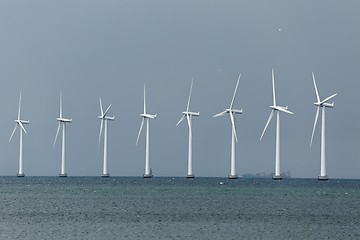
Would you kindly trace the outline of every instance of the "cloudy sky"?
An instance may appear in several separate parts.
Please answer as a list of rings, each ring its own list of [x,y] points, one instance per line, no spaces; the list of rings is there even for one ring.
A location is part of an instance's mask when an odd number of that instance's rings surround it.
[[[271,81],[271,68],[275,69],[277,101],[281,105],[288,105],[294,115],[281,115],[281,171],[291,171],[293,177],[317,177],[320,172],[320,129],[318,124],[313,147],[309,146],[316,109],[313,103],[316,99],[310,72],[315,74],[322,99],[336,92],[335,109],[327,109],[327,147],[328,175],[333,178],[360,178],[359,122],[360,111],[357,106],[359,93],[360,57],[359,1],[316,0],[292,1],[281,0],[239,1],[197,0],[193,1],[143,0],[82,0],[46,1],[5,0],[0,2],[0,105],[2,116],[0,120],[0,175],[16,175],[18,170],[19,136],[18,131],[12,141],[8,142],[17,114],[19,91],[23,92],[22,118],[30,121],[24,141],[24,170],[26,175],[58,175],[60,171],[60,142],[52,149],[57,126],[59,107],[59,93],[63,92],[64,116],[74,119],[67,129],[67,174],[73,176],[100,175],[102,168],[102,151],[98,152],[99,116],[99,96],[105,105],[114,104],[108,114],[116,117],[115,122],[109,122],[109,144],[108,149],[109,171],[112,176],[140,176],[144,173],[145,151],[145,135],[142,134],[138,147],[135,143],[140,124],[143,100],[142,89],[146,82],[148,110],[159,117],[151,123],[151,166],[155,176],[186,176],[188,128],[185,123],[175,126],[186,106],[191,79],[195,77],[191,110],[200,112],[200,117],[193,120],[194,172],[196,176],[228,176],[230,169],[230,155],[231,125],[228,117],[215,118],[211,117],[229,106],[238,74],[243,73],[234,107],[244,109],[244,114],[236,118],[239,141],[237,145],[237,173],[273,172],[275,159],[275,118],[271,123],[262,141],[258,141],[269,114],[272,102]]]

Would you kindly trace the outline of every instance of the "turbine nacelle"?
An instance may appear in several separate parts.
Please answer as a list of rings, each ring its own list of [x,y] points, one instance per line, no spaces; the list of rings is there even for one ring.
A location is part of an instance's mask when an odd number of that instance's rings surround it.
[[[31,121],[21,120],[14,120],[16,123],[21,124],[29,124],[30,122]]]
[[[71,123],[72,121],[72,119],[58,118],[57,117],[57,121],[62,122]]]
[[[115,118],[116,117],[111,117],[104,115],[106,116],[98,116],[99,119],[105,120],[109,120],[113,121]]]
[[[334,102],[330,103],[332,104],[328,103],[324,103],[323,106],[331,108],[335,107],[334,106]]]
[[[288,106],[270,106],[270,108],[274,110],[279,111],[290,114],[292,114],[294,113],[288,110]]]
[[[326,103],[316,102],[313,104],[319,107],[324,107],[333,108],[334,106],[334,102],[330,103],[328,103],[324,102]]]
[[[155,114],[156,115],[144,113],[139,115],[142,116],[140,117],[152,119],[156,119],[157,115]]]
[[[194,116],[198,116],[201,114],[199,112],[195,112],[186,111],[182,112],[184,115]]]
[[[241,114],[243,113],[243,109],[238,110],[236,109],[226,109],[224,110],[228,113],[232,113]]]

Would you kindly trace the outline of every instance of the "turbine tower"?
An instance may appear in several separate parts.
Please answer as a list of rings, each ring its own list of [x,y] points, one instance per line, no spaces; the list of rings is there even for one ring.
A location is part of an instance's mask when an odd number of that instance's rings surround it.
[[[232,142],[231,147],[231,158],[230,171],[230,175],[227,177],[230,179],[237,179],[238,177],[237,173],[236,172],[236,166],[235,149],[236,151],[235,142],[237,142],[238,141],[236,132],[235,119],[235,114],[242,114],[243,110],[242,109],[238,110],[237,109],[233,109],[233,106],[235,99],[238,86],[241,77],[241,73],[239,75],[234,92],[231,103],[229,108],[224,110],[224,111],[217,114],[212,117],[215,117],[222,116],[226,114],[229,114],[231,122],[232,128],[232,133],[231,138]]]
[[[144,85],[144,112],[141,114],[140,115],[142,118],[142,120],[139,132],[137,137],[136,144],[137,145],[145,120],[146,122],[146,149],[145,168],[145,172],[143,175],[144,178],[150,178],[154,175],[152,175],[152,171],[150,167],[150,158],[149,147],[150,141],[149,137],[150,131],[150,119],[156,119],[156,113],[155,115],[151,114],[148,114],[146,110],[146,94],[145,83]]]
[[[58,126],[54,142],[53,148],[55,148],[55,146],[59,132],[59,131],[62,125],[62,149],[61,154],[62,152],[61,163],[61,170],[59,176],[60,177],[67,177],[67,175],[65,171],[65,137],[66,127],[66,123],[71,123],[72,121],[72,119],[63,118],[62,99],[62,93],[60,93],[60,111],[58,119],[57,117],[58,125]]]
[[[330,103],[327,102],[337,95],[337,93],[336,93],[328,97],[321,101],[318,91],[315,79],[314,73],[312,73],[312,76],[315,90],[317,99],[317,102],[314,103],[317,107],[313,129],[311,138],[310,147],[312,146],[313,139],[316,126],[320,110],[321,107],[322,109],[322,116],[321,137],[321,171],[319,176],[318,177],[319,180],[327,180],[330,178],[327,176],[326,169],[326,163],[325,142],[325,107],[332,108],[334,107],[334,102]]]
[[[107,116],[107,114],[112,104],[109,105],[105,112],[104,113],[103,108],[101,98],[99,98],[100,104],[100,113],[101,115],[97,117],[101,120],[100,130],[99,137],[98,149],[100,145],[100,144],[103,127],[104,125],[104,141],[103,160],[103,166],[102,177],[109,177],[108,169],[107,154],[107,124],[108,120],[112,121],[116,118]]]
[[[194,79],[192,79],[188,101],[186,111],[182,112],[184,114],[176,125],[177,126],[186,118],[188,123],[189,133],[188,152],[188,165],[187,178],[193,178],[196,176],[193,174],[192,161],[192,116],[198,116],[201,114],[198,112],[191,112],[189,111],[191,96],[192,92],[193,82]]]
[[[264,129],[261,135],[260,140],[261,141],[266,130],[274,114],[275,111],[277,120],[276,125],[276,146],[275,144],[276,149],[275,153],[276,155],[275,168],[275,172],[273,178],[275,180],[281,180],[282,178],[280,168],[280,112],[289,113],[287,114],[292,114],[294,113],[288,110],[288,106],[284,107],[285,106],[278,106],[276,103],[275,86],[275,82],[274,71],[272,68],[272,78],[273,98],[273,105],[269,107],[272,109]]]
[[[24,127],[24,124],[29,124],[29,121],[23,120],[21,120],[21,91],[20,94],[19,100],[18,117],[16,121],[15,119],[16,124],[10,137],[9,142],[10,142],[18,126],[19,126],[20,138],[19,160],[19,170],[17,176],[20,177],[24,177],[25,175],[23,169],[23,132],[27,133]]]

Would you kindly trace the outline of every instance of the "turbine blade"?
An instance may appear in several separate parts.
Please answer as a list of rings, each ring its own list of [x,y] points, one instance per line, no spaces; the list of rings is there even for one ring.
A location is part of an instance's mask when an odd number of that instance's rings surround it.
[[[183,115],[176,125],[177,126],[185,119],[186,115]]]
[[[27,133],[21,121],[18,122],[20,123],[18,123],[22,130],[27,134]]]
[[[20,91],[19,102],[18,115],[18,119],[16,120],[20,120],[21,110],[21,102],[22,90]]]
[[[266,130],[273,116],[275,110],[272,110],[266,124],[264,129],[261,135],[260,140],[261,141]]]
[[[237,143],[238,141],[236,132],[235,121],[234,116],[232,112],[231,111],[230,115],[232,126],[232,130],[236,140]]]
[[[9,143],[11,141],[14,134],[17,128],[17,124],[16,124],[9,139]]]
[[[190,90],[188,101],[187,106],[187,113],[189,110],[190,103],[192,91],[194,78],[192,78],[192,80]]]
[[[61,124],[60,120],[59,122],[56,134],[53,146],[54,149],[55,147],[55,146],[57,139]]]
[[[320,102],[320,98],[317,87],[314,74],[312,71],[313,84],[314,84],[315,91],[316,93],[317,101]]]
[[[221,112],[213,116],[214,117],[218,117],[226,114],[227,112],[228,111],[225,111]]]
[[[136,146],[138,143],[138,141],[143,127],[144,123],[144,118],[142,118],[142,120],[138,134],[136,142]]]
[[[236,86],[234,92],[232,100],[230,105],[230,109],[232,109],[234,102],[237,90],[241,76],[241,73],[240,73],[238,78]]]
[[[275,82],[274,69],[272,69],[272,81],[273,95],[273,106],[276,106],[276,101],[275,86]]]
[[[337,93],[334,94],[326,98],[322,101],[321,100],[321,104],[322,104],[330,100],[336,96],[337,96]]]
[[[103,124],[104,119],[101,119],[100,132],[99,132],[98,147],[98,151],[99,151],[101,139],[102,134]]]
[[[320,109],[320,105],[319,107],[318,105],[315,117],[315,119],[314,123],[311,137],[310,146],[311,147],[312,145],[314,134],[317,123],[318,118]]]
[[[106,116],[107,114],[107,113],[112,105],[113,104],[110,104],[104,113],[103,116]]]
[[[62,118],[62,92],[60,92],[60,118]]]
[[[104,116],[102,104],[101,97],[99,99],[100,104],[101,116]]]
[[[144,83],[144,114],[146,114],[146,88]]]
[[[192,132],[191,116],[190,115],[186,115],[187,120],[189,129],[189,132]]]

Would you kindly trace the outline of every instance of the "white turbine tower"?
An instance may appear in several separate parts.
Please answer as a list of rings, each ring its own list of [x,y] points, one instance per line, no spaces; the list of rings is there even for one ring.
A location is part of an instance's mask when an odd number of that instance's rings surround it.
[[[150,131],[150,119],[155,119],[156,117],[156,113],[155,115],[151,114],[148,114],[146,110],[146,96],[145,83],[144,86],[144,112],[141,114],[140,115],[142,118],[142,120],[139,132],[137,137],[136,144],[137,145],[145,120],[146,122],[146,149],[145,168],[145,172],[143,175],[144,178],[150,178],[154,175],[152,175],[152,171],[150,167],[150,158],[149,147],[150,141],[149,137]]]
[[[281,180],[282,178],[280,168],[280,112],[288,113],[289,114],[293,114],[293,113],[289,111],[287,105],[286,107],[282,106],[278,106],[276,103],[275,86],[274,71],[272,68],[272,78],[273,98],[273,105],[269,107],[272,109],[264,129],[261,135],[260,140],[261,141],[266,130],[274,114],[275,111],[276,113],[277,122],[276,125],[276,152],[275,150],[276,155],[275,168],[275,172],[273,178],[275,180]]]
[[[63,118],[62,99],[62,93],[60,93],[60,111],[58,119],[57,117],[58,125],[58,126],[54,142],[53,148],[55,148],[55,146],[57,139],[61,127],[62,125],[62,149],[61,154],[62,152],[61,163],[61,170],[59,176],[60,177],[67,177],[67,175],[65,171],[65,137],[66,127],[66,123],[71,123],[72,121],[72,119]]]
[[[104,113],[103,108],[101,98],[99,98],[100,104],[100,113],[101,115],[97,117],[101,120],[99,139],[98,148],[100,145],[101,137],[103,129],[103,125],[104,127],[104,140],[103,159],[103,166],[102,177],[109,177],[108,169],[107,154],[107,124],[108,120],[112,121],[116,118],[107,116],[107,114],[112,104],[109,105],[105,112]]]
[[[313,81],[317,99],[317,102],[313,103],[317,106],[317,110],[311,138],[310,147],[312,146],[313,139],[316,126],[319,114],[320,108],[322,108],[322,116],[321,137],[321,171],[319,176],[318,177],[319,180],[327,180],[329,179],[326,172],[326,163],[325,142],[325,107],[332,108],[334,107],[334,102],[330,103],[327,102],[337,95],[337,93],[336,93],[328,97],[321,101],[316,84],[314,73],[312,73]]]
[[[186,117],[188,124],[189,132],[188,159],[188,165],[187,178],[193,178],[195,177],[193,173],[192,162],[192,116],[199,116],[200,113],[198,112],[190,112],[189,110],[191,97],[193,84],[193,79],[192,79],[188,101],[186,111],[182,112],[184,114],[176,125],[177,127]]]
[[[217,114],[212,117],[215,117],[222,116],[226,114],[229,114],[231,122],[232,128],[232,133],[231,138],[232,142],[231,149],[231,158],[230,171],[230,175],[227,177],[230,179],[237,179],[238,177],[237,173],[236,172],[236,166],[235,149],[236,151],[235,142],[239,141],[237,139],[237,138],[235,122],[235,114],[242,114],[243,110],[242,109],[238,110],[237,109],[233,109],[233,106],[238,86],[240,80],[241,74],[239,74],[239,75],[234,92],[231,103],[229,108],[224,110],[224,111]]]
[[[23,132],[27,133],[24,127],[24,124],[29,124],[29,121],[23,120],[21,120],[21,91],[20,94],[19,100],[18,117],[16,121],[15,119],[16,124],[10,137],[9,142],[10,142],[18,126],[19,126],[20,138],[19,160],[19,171],[17,175],[19,177],[24,177],[25,175],[23,169]]]

